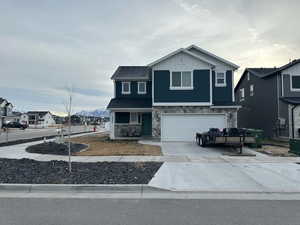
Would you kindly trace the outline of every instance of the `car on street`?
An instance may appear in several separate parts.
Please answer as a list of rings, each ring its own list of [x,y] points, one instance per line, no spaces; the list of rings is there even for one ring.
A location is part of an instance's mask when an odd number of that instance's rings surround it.
[[[27,124],[23,124],[19,122],[9,122],[4,124],[3,123],[2,128],[18,128],[24,130],[29,127],[28,126]]]

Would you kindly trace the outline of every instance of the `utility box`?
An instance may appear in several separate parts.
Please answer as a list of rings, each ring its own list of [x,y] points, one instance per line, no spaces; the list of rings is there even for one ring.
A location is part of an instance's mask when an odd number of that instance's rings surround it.
[[[289,152],[299,155],[300,155],[300,140],[298,139],[290,139],[289,143],[290,147],[290,151]]]

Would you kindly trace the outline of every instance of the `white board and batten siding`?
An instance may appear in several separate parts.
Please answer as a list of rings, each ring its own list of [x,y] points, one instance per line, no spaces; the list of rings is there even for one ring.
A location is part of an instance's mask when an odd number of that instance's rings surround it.
[[[196,132],[205,132],[212,128],[217,128],[222,129],[227,127],[226,118],[226,114],[162,114],[161,121],[161,141],[179,141],[190,142],[195,141],[195,136]]]

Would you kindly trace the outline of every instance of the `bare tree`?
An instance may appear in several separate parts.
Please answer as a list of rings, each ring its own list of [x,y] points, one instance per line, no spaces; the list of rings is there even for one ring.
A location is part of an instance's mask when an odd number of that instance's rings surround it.
[[[69,158],[68,162],[69,166],[69,170],[70,174],[72,171],[71,154],[71,121],[72,105],[72,101],[73,93],[72,86],[68,88],[66,88],[67,94],[67,101],[65,103],[65,108],[67,113],[68,119],[68,154]]]

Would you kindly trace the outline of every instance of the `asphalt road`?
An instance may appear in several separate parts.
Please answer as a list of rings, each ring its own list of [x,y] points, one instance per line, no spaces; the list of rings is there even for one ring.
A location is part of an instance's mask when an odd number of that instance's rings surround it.
[[[154,199],[137,199],[133,200],[119,199],[62,199],[2,198],[0,201],[0,225],[82,225],[86,224],[91,225],[157,225],[189,225],[193,224],[210,225],[299,225],[300,221],[300,201],[250,200],[208,200],[202,199],[198,200]]]
[[[29,128],[25,130],[14,129],[10,129],[8,133],[8,139],[9,141],[13,141],[21,139],[27,139],[39,137],[50,136],[58,134],[56,128],[41,128],[39,129]],[[71,133],[76,133],[81,132],[88,131],[93,129],[93,126],[86,126],[88,127],[82,126],[72,126],[71,131],[73,132]],[[7,140],[7,136],[5,132],[1,131],[0,132],[0,143],[8,141]],[[66,130],[68,129],[66,128],[65,128]]]

